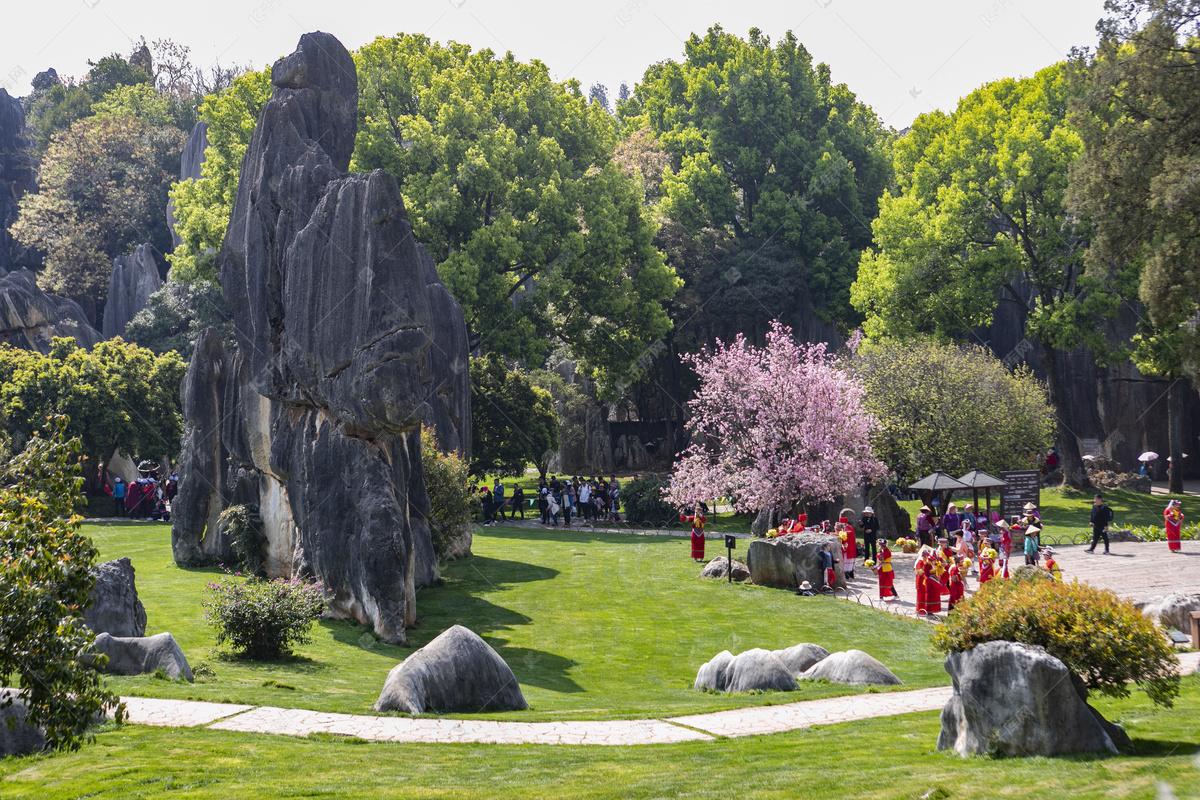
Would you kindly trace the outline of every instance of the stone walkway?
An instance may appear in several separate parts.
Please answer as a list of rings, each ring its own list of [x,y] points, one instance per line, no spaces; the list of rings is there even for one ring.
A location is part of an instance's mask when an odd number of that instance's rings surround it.
[[[121,698],[126,705],[128,723],[170,727],[206,727],[216,730],[297,736],[321,733],[356,737],[371,741],[413,743],[543,744],[623,746],[678,743],[778,733],[815,726],[942,709],[952,693],[950,686],[914,690],[872,693],[658,719],[590,721],[531,722],[440,718],[355,715],[273,707],[131,697]],[[1200,652],[1179,654],[1181,674],[1190,674],[1200,668]]]

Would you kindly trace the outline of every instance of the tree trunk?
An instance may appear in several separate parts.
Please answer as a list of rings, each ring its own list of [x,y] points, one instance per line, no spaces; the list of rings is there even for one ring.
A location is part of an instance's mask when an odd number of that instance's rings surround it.
[[[1182,459],[1184,435],[1183,430],[1184,407],[1187,388],[1185,380],[1177,379],[1170,384],[1167,394],[1169,452],[1171,460],[1168,472],[1168,493],[1178,495],[1183,493],[1183,466]]]
[[[1066,399],[1063,393],[1058,367],[1058,352],[1043,340],[1042,344],[1042,363],[1047,375],[1047,384],[1051,406],[1055,409],[1057,424],[1057,444],[1060,457],[1060,467],[1064,476],[1064,484],[1073,488],[1083,490],[1092,488],[1085,469],[1075,434],[1066,423]]]

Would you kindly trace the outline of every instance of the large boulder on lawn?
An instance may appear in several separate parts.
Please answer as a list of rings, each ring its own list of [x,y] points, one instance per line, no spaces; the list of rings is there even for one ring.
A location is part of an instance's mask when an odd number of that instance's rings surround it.
[[[797,676],[804,672],[830,655],[829,651],[817,645],[808,643],[801,643],[785,649],[773,651],[776,656],[781,660],[788,669],[790,673]]]
[[[854,649],[832,653],[800,674],[800,679],[816,679],[823,678],[833,683],[856,685],[901,685],[902,681],[883,664],[863,651]]]
[[[1074,686],[1066,665],[1041,647],[995,640],[946,657],[945,668],[951,677],[954,692],[941,714],[942,727],[937,744],[939,751],[952,749],[961,755],[995,753],[1010,756],[1050,756],[1118,750],[1113,737],[1125,738],[1119,727],[1105,721],[1087,705]]]
[[[697,690],[708,689],[721,692],[742,693],[759,690],[764,691],[795,691],[798,687],[792,673],[776,653],[758,647],[734,656],[727,651],[723,651],[699,669],[694,686]]]
[[[166,632],[148,637],[117,637],[102,632],[96,639],[92,647],[95,652],[108,657],[108,663],[102,668],[108,672],[121,675],[132,675],[152,673],[161,668],[172,679],[183,678],[189,681],[194,680],[193,673],[181,649],[170,633]]]
[[[752,540],[747,551],[747,564],[752,582],[757,585],[770,585],[794,588],[807,579],[814,588],[821,588],[825,583],[821,554],[824,545],[829,544],[835,560],[834,567],[836,579],[834,588],[846,586],[841,563],[840,541],[834,535],[807,531],[788,534],[775,538]]]
[[[1164,596],[1151,599],[1141,609],[1143,614],[1168,628],[1174,628],[1189,634],[1191,630],[1191,621],[1190,612],[1195,611],[1200,611],[1200,594],[1178,592]]]
[[[713,559],[705,565],[700,574],[700,578],[729,579],[729,560],[727,556],[722,556]],[[732,561],[733,581],[743,581],[750,578],[750,572],[748,566],[736,560]]]
[[[29,709],[18,691],[10,689],[1,689],[0,694],[0,757],[16,756],[41,751],[45,746],[45,737],[41,729],[24,721]],[[15,727],[9,728],[9,720],[16,720]],[[10,698],[12,701],[10,706],[2,707]]]
[[[144,635],[147,621],[145,609],[138,597],[135,582],[135,571],[128,557],[99,564],[91,570],[96,580],[91,593],[91,603],[84,613],[84,623],[96,633],[106,633],[119,637],[140,637]]]
[[[497,652],[475,633],[460,625],[455,625],[415,652],[390,671],[375,707],[378,712],[396,710],[415,715],[423,714],[427,709],[443,712],[467,712],[521,710],[528,708],[514,674]]]

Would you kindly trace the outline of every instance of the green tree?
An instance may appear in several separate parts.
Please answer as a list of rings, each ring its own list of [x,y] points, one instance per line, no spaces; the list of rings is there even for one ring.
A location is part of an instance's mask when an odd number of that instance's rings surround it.
[[[1054,441],[1055,417],[1042,386],[1024,366],[1011,372],[986,348],[922,340],[866,344],[844,362],[849,371],[861,381],[865,391],[865,405],[879,423],[871,439],[875,455],[897,473],[902,483],[909,483],[935,470],[958,475],[977,468],[998,476],[1000,471],[1026,468],[1029,452],[1046,452]]]
[[[889,139],[876,115],[843,85],[832,83],[828,66],[816,63],[790,31],[775,45],[756,27],[745,41],[714,25],[703,37],[694,34],[686,41],[684,62],[665,61],[650,67],[629,101],[620,105],[619,114],[633,135],[643,126],[655,134],[672,163],[662,182],[662,213],[694,235],[706,228],[728,231],[757,248],[767,240],[788,251],[782,260],[793,265],[787,284],[801,284],[820,300],[816,310],[826,319],[853,320],[848,294],[860,253],[872,241],[869,221],[875,217],[879,198],[892,179],[887,147]],[[770,294],[763,294],[758,299],[774,307]]]
[[[223,240],[235,198],[242,159],[249,145],[260,111],[271,95],[269,68],[255,72],[247,72],[233,79],[231,86],[204,99],[200,106],[200,116],[207,124],[208,143],[200,179],[190,179],[173,185],[170,195],[173,200],[177,234],[183,241],[167,258],[172,263],[171,279],[183,283],[193,283],[202,279],[215,281],[214,257]]]
[[[360,91],[358,135],[352,169],[384,169],[398,178],[416,238],[426,245],[450,291],[462,305],[474,346],[509,357],[539,359],[545,355],[547,337],[565,342],[573,355],[605,382],[626,371],[648,344],[663,336],[671,324],[660,303],[674,295],[678,282],[652,243],[654,226],[643,205],[644,189],[613,161],[617,125],[598,103],[588,104],[577,83],[555,84],[541,62],[526,63],[456,44],[441,46],[422,36],[404,35],[373,40],[356,54]]]
[[[422,472],[430,504],[429,522],[435,555],[440,561],[450,555],[450,548],[455,539],[459,537],[471,522],[472,504],[470,465],[458,452],[444,453],[438,445],[436,430],[422,426],[421,435],[422,452],[421,457]]]
[[[115,87],[92,105],[91,109],[95,117],[133,117],[152,127],[175,127],[185,131],[189,130],[189,110],[166,95],[160,94],[150,83],[141,83],[132,85]]]
[[[126,326],[124,339],[160,354],[175,350],[185,362],[190,360],[197,338],[207,327],[217,327],[221,332],[227,348],[232,350],[236,344],[229,312],[220,287],[215,281],[201,278],[190,284],[169,280],[148,298],[147,303]]]
[[[91,540],[79,531],[80,518],[72,512],[81,490],[78,461],[79,439],[66,440],[67,419],[60,416],[46,421],[46,429],[31,436],[22,452],[0,467],[0,557],[4,567],[0,572],[0,680],[11,687],[14,676],[29,710],[26,722],[43,727],[50,748],[77,749],[95,716],[113,707],[123,714],[116,695],[103,689],[99,673],[84,663],[94,635],[84,624],[83,613],[89,602],[94,579],[89,571],[98,553]]]
[[[77,84],[71,79],[64,83],[52,72],[41,73],[32,93],[26,100],[27,119],[33,134],[34,145],[38,154],[46,153],[55,134],[65,131],[78,121],[92,115],[92,105],[119,87],[153,83],[149,73],[115,53],[95,62],[89,61],[90,70],[84,80]]]
[[[936,112],[919,116],[909,133],[894,145],[898,192],[885,195],[874,224],[875,249],[863,254],[851,299],[866,316],[865,329],[869,338],[909,338],[918,333],[963,334],[991,323],[999,302],[1014,302],[1023,316],[1025,335],[1039,346],[1052,406],[1058,411],[1057,441],[1067,481],[1078,488],[1088,484],[1077,442],[1066,421],[1070,416],[1058,368],[1060,353],[1085,345],[1101,351],[1106,345],[1097,323],[1115,315],[1119,301],[1102,283],[1084,276],[1083,257],[1090,231],[1087,220],[1069,212],[1064,203],[1069,168],[1082,146],[1078,132],[1067,123],[1068,83],[1065,66],[1056,64],[1025,80],[1006,79],[984,86],[963,99],[951,115]]]
[[[49,291],[102,304],[107,293],[113,258],[129,253],[137,243],[149,241],[160,249],[169,246],[170,236],[163,211],[172,178],[178,171],[184,136],[177,128],[149,126],[134,117],[88,117],[55,136],[40,169],[38,191],[21,197],[19,218],[9,230],[23,244],[46,252],[45,267],[38,277],[39,285]]]
[[[178,390],[187,367],[174,351],[159,355],[117,339],[99,343],[90,351],[77,348],[73,339],[56,338],[48,356],[0,345],[0,414],[8,434],[22,440],[37,430],[47,416],[61,414],[70,417],[69,431],[80,440],[80,448],[94,466],[108,458],[117,445],[125,452],[152,458],[173,457],[178,453],[183,428]]]
[[[530,371],[529,376],[531,383],[549,393],[554,403],[554,410],[557,422],[557,441],[555,446],[535,455],[531,460],[542,478],[546,477],[549,465],[549,457],[554,449],[573,447],[581,443],[586,435],[584,425],[580,422],[586,417],[589,407],[595,402],[585,395],[578,384],[566,382],[559,373],[552,370],[539,369]]]
[[[1105,3],[1110,16],[1100,24],[1101,39],[1096,53],[1078,53],[1074,61],[1080,94],[1072,118],[1082,137],[1083,149],[1071,172],[1071,201],[1094,220],[1095,234],[1085,257],[1088,273],[1112,282],[1129,296],[1136,290],[1149,315],[1135,341],[1134,362],[1143,373],[1168,379],[1169,450],[1174,464],[1182,463],[1185,379],[1200,380],[1200,335],[1195,324],[1200,293],[1200,242],[1195,233],[1200,224],[1200,4],[1194,0],[1136,0]],[[1170,470],[1170,492],[1182,493],[1182,471]]]
[[[472,428],[472,458],[470,472],[474,476],[494,473],[517,476],[522,474],[530,462],[544,463],[543,454],[558,447],[558,421],[554,412],[554,401],[549,392],[534,385],[528,375],[518,369],[510,369],[500,357],[491,354],[472,359],[470,363]]]

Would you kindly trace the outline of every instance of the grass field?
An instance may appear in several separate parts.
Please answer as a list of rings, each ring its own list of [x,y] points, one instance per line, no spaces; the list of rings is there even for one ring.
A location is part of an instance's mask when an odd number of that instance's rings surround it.
[[[843,694],[860,690],[825,684],[806,685],[801,692],[729,697],[695,692],[691,687],[698,667],[722,649],[779,648],[807,641],[835,650],[859,648],[882,660],[911,688],[947,684],[948,678],[929,648],[929,626],[826,597],[801,598],[783,590],[700,580],[685,538],[510,528],[477,529],[473,556],[443,569],[444,584],[418,593],[419,627],[410,631],[410,645],[417,648],[457,622],[482,635],[513,668],[532,709],[509,718],[532,720],[635,717],[690,713]],[[203,661],[215,674],[188,685],[144,676],[110,678],[110,686],[121,694],[261,704],[369,714],[389,670],[413,650],[380,643],[355,622],[326,620],[314,627],[312,644],[299,647],[291,661],[261,663],[236,661],[215,647],[215,632],[201,619],[205,584],[220,576],[219,570],[184,570],[172,563],[168,525],[145,523],[130,525],[86,525],[105,559],[128,556],[137,570],[137,587],[148,614],[148,634],[171,631],[194,666]]]
[[[934,749],[940,723],[936,712],[818,727],[783,734],[677,745],[618,747],[375,744],[325,736],[301,738],[131,726],[100,732],[96,742],[75,753],[0,761],[0,795],[8,800],[63,800],[67,798],[179,798],[183,800],[246,798],[605,798],[609,797],[898,798],[1171,798],[1200,799],[1200,678],[1191,676],[1173,711],[1154,708],[1140,692],[1127,700],[1095,702],[1104,715],[1125,725],[1134,740],[1134,752],[1117,756],[1042,758],[960,758]]]

